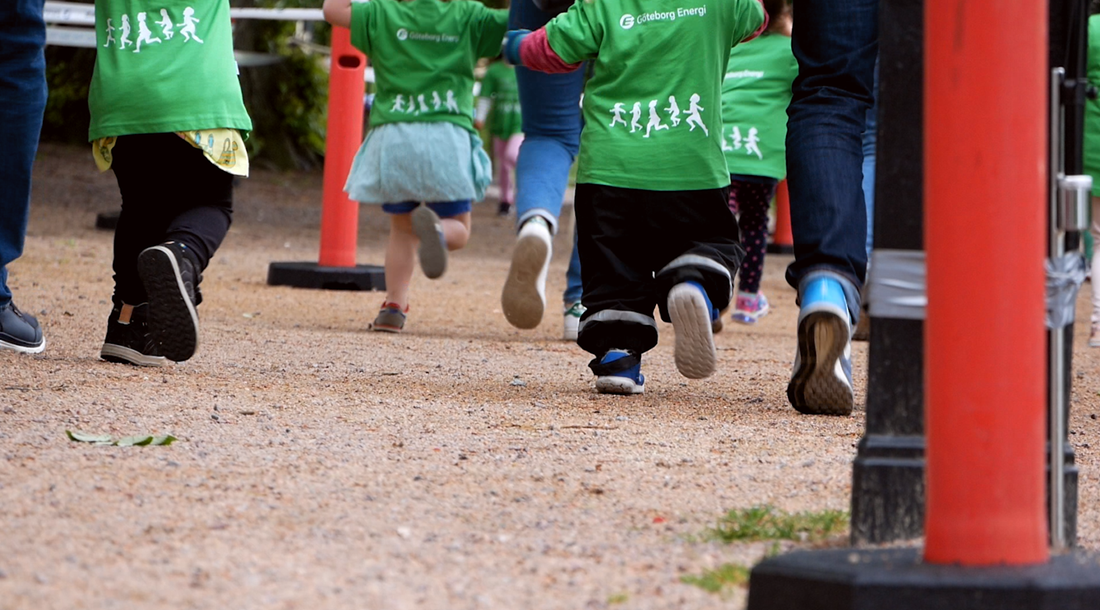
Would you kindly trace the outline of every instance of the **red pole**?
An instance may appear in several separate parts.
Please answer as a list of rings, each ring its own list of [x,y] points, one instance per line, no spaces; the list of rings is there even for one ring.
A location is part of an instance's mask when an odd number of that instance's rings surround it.
[[[325,158],[319,266],[354,267],[356,263],[357,236],[359,204],[350,200],[343,190],[356,152],[361,143],[363,123],[363,114],[365,56],[351,46],[349,29],[341,27],[333,27]]]
[[[793,235],[791,227],[791,223],[788,186],[786,179],[779,182],[776,194],[776,224],[773,239],[773,244],[782,248],[793,248]]]
[[[977,566],[1003,564],[1037,564],[1049,560],[1045,503],[1045,349],[1043,260],[1046,254],[1047,178],[1048,2],[1004,2],[997,0],[925,0],[925,218],[928,302],[926,323],[927,485],[925,560],[930,563]]]

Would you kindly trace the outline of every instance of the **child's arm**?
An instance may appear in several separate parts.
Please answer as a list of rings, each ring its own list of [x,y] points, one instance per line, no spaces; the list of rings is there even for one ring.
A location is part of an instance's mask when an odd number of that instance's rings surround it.
[[[335,26],[350,27],[352,17],[352,0],[324,0],[323,7],[323,14],[326,21]]]
[[[506,61],[513,65],[520,65],[536,71],[548,73],[562,73],[574,71],[579,67],[581,62],[567,63],[551,48],[547,40],[545,27],[536,31],[518,30],[508,32],[505,38],[502,50]]]

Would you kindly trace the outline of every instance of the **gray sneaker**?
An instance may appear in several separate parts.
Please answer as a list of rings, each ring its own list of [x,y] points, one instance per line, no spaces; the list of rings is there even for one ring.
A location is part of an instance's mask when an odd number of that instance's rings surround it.
[[[418,253],[423,273],[430,279],[437,279],[445,273],[447,265],[447,249],[443,234],[441,221],[437,214],[425,205],[421,205],[413,211],[411,219],[414,231],[420,242]]]

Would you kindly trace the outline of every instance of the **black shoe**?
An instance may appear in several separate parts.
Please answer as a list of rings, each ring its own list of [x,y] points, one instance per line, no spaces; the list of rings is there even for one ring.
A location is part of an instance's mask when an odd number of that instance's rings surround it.
[[[0,308],[0,349],[7,349],[22,353],[38,354],[45,349],[45,341],[40,326],[34,317],[19,310],[12,301]]]
[[[149,298],[148,328],[157,345],[157,350],[162,356],[177,362],[191,358],[197,349],[199,328],[196,309],[197,299],[197,284],[202,279],[195,263],[186,253],[187,247],[179,242],[168,242],[142,250],[138,257],[138,270]]]
[[[158,353],[156,343],[149,331],[147,322],[148,303],[135,306],[116,306],[112,309],[108,322],[106,335],[99,357],[106,361],[140,366],[157,367],[166,365],[166,359]]]
[[[512,207],[511,203],[503,201],[499,203],[498,210],[498,216],[505,216],[509,215]]]

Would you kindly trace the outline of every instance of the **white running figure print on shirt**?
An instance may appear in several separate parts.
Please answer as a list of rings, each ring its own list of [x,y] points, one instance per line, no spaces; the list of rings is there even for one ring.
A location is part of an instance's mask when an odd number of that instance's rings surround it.
[[[728,144],[725,135],[721,136],[721,150],[724,152],[728,152],[736,150]]]
[[[738,150],[742,148],[742,142],[743,138],[738,126],[732,126],[732,134],[733,146],[732,150]]]
[[[184,37],[186,42],[193,40],[204,45],[204,41],[197,37],[196,32],[195,23],[199,22],[199,19],[194,18],[194,8],[189,6],[184,9],[183,14],[183,22],[179,24],[180,30],[180,34]]]
[[[456,99],[455,94],[453,90],[447,90],[446,95],[445,106],[448,111],[458,114],[461,112]]]
[[[433,109],[437,111],[442,107],[443,103],[441,97],[437,91],[432,91],[432,99]]]
[[[626,111],[623,103],[616,103],[610,111],[613,115],[612,121],[609,126],[613,128],[617,123],[621,123],[625,126],[629,125],[623,117]]]
[[[162,42],[160,38],[154,38],[147,25],[147,12],[141,12],[137,14],[138,28],[138,36],[135,47],[134,53],[140,53],[142,43],[149,44]]]
[[[681,121],[679,118],[680,110],[677,104],[675,96],[671,95],[668,98],[670,106],[664,109],[670,116],[670,120],[673,127],[676,127]]]
[[[631,126],[630,133],[633,133],[643,128],[642,127],[639,121],[642,115],[641,104],[640,102],[635,102],[632,109],[631,114],[632,118],[630,128]]]
[[[109,17],[107,20],[106,32],[107,36],[105,44],[102,46],[109,47],[112,43],[116,42],[113,32],[117,29],[112,25],[112,21]]]
[[[419,104],[419,108],[418,113],[428,113],[430,110],[426,102],[425,95],[421,94],[417,96],[417,100]]]
[[[758,158],[762,160],[762,154],[758,146],[759,139],[758,135],[758,131],[756,127],[751,127],[745,140],[745,147],[747,155],[755,154]]]
[[[398,94],[395,99],[393,106],[391,108],[391,112],[402,112],[402,113],[406,111],[403,96],[400,94]]]
[[[131,31],[130,21],[128,15],[123,14],[121,18],[120,35],[119,43],[120,45],[120,49],[125,50],[128,45],[133,45],[134,43],[129,38]]]
[[[661,118],[657,109],[658,100],[655,99],[650,101],[648,105],[649,111],[649,119],[646,128],[645,138],[649,138],[652,129],[660,130],[663,129],[669,129],[669,126],[661,123]]]
[[[161,8],[160,13],[162,19],[155,24],[162,28],[162,34],[166,40],[170,40],[174,37],[173,23],[167,9]]]
[[[688,110],[689,115],[686,121],[690,127],[689,131],[693,131],[696,126],[701,127],[705,135],[709,136],[709,131],[703,122],[700,113],[700,112],[706,109],[698,105],[700,98],[699,94],[695,93],[690,96],[690,102]]]

